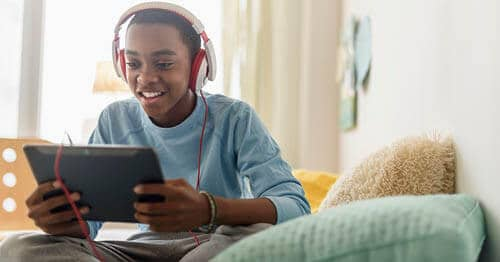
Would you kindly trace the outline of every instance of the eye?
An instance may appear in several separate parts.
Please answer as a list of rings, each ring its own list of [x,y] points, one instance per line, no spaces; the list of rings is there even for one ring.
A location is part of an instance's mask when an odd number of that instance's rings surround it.
[[[126,64],[129,69],[137,69],[139,67],[139,63],[134,61],[130,61],[132,62],[127,62]]]
[[[159,62],[161,63],[157,63],[156,66],[159,70],[166,70],[170,68],[171,68],[174,63],[172,62]]]

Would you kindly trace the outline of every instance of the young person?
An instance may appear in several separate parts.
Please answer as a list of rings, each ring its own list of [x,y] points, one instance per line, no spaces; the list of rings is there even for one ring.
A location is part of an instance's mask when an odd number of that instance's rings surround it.
[[[208,260],[239,239],[278,223],[309,213],[310,208],[300,183],[292,176],[290,166],[281,158],[279,148],[250,106],[243,102],[220,95],[205,95],[200,90],[206,78],[215,78],[215,62],[213,50],[200,22],[184,8],[166,3],[146,3],[133,7],[122,16],[122,20],[132,17],[127,29],[124,52],[119,51],[119,37],[115,39],[114,46],[116,69],[128,84],[135,98],[111,104],[101,113],[98,124],[88,143],[93,144],[122,144],[154,147],[158,154],[165,180],[163,184],[143,184],[133,188],[137,194],[158,194],[164,196],[165,201],[158,203],[135,203],[135,216],[142,232],[134,235],[125,241],[93,241],[105,261],[148,261],[152,260],[193,261]],[[46,234],[21,234],[8,238],[0,247],[0,257],[30,261],[77,260],[93,260],[93,255],[72,210],[51,214],[51,209],[68,203],[64,196],[43,200],[42,195],[61,186],[58,182],[49,182],[39,186],[27,200],[29,215]],[[91,239],[95,238],[102,223],[95,221],[87,221]],[[79,200],[79,193],[72,193],[72,199]],[[200,38],[204,41],[205,49],[200,49]],[[88,207],[81,207],[81,213],[88,213]],[[117,32],[123,22],[119,21]]]

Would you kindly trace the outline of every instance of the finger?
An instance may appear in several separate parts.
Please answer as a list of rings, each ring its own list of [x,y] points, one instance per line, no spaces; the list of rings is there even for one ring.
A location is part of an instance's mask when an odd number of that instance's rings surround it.
[[[66,222],[70,222],[72,219],[76,217],[76,216],[73,210],[68,210],[70,211],[65,211],[47,215],[47,216],[42,217],[37,220],[37,225],[40,226],[48,226],[62,223]],[[88,207],[83,207],[79,209],[79,210],[81,214],[86,214],[90,211]]]
[[[25,202],[27,206],[31,206],[35,204],[43,201],[43,195],[58,188],[54,187],[54,182],[56,181],[50,181],[39,185],[31,195],[27,198]]]
[[[133,189],[136,194],[155,194],[164,195],[165,191],[165,185],[163,184],[156,184],[150,183],[152,184],[139,184],[136,186]]]
[[[143,202],[135,202],[134,204],[134,208],[135,208],[137,212],[145,214],[154,215],[166,215],[174,213],[179,213],[184,211],[185,209],[185,205],[181,203],[168,201],[168,202],[153,203]]]
[[[134,189],[135,192],[139,194],[142,193],[153,193],[161,191],[164,187],[172,188],[176,189],[180,187],[185,188],[183,187],[188,187],[192,188],[190,184],[184,179],[172,179],[170,180],[165,180],[164,183],[154,183],[138,184]]]
[[[67,199],[66,195],[62,195],[60,196],[54,197],[47,200],[42,203],[42,204],[47,206],[45,207],[49,210],[51,210],[57,207],[58,207],[69,204],[71,202]],[[80,200],[81,196],[80,193],[76,192],[72,192],[70,195],[71,199],[74,202]]]
[[[54,197],[44,201],[40,204],[34,206],[29,210],[28,217],[33,218],[33,219],[45,214],[49,213],[50,211],[51,210],[57,207],[65,205],[69,203],[65,195],[60,196]],[[80,199],[80,195],[77,191],[71,194],[72,201],[76,201]]]
[[[195,192],[195,190],[188,184],[180,183],[174,184],[140,184],[133,188],[136,194],[152,194],[161,195],[165,197],[166,199],[170,200],[183,199],[189,196],[190,191]]]

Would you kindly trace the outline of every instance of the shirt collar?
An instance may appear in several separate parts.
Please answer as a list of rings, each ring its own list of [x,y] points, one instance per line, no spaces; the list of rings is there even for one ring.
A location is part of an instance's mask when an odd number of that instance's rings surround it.
[[[183,121],[179,124],[173,127],[160,127],[153,123],[150,118],[144,110],[141,104],[141,118],[143,126],[147,129],[153,132],[158,135],[165,136],[178,136],[189,132],[196,126],[201,124],[203,117],[203,107],[201,99],[197,94],[196,99],[196,104],[194,109],[188,117]]]

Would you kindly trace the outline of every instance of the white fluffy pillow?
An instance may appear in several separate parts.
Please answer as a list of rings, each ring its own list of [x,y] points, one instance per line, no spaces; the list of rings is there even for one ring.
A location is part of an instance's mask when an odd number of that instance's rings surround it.
[[[455,153],[452,139],[448,137],[443,139],[438,134],[433,136],[411,137],[403,139],[370,155],[349,173],[341,176],[331,188],[319,207],[319,211],[338,205],[348,203],[352,201],[396,195],[418,195],[444,193],[455,193]]]

